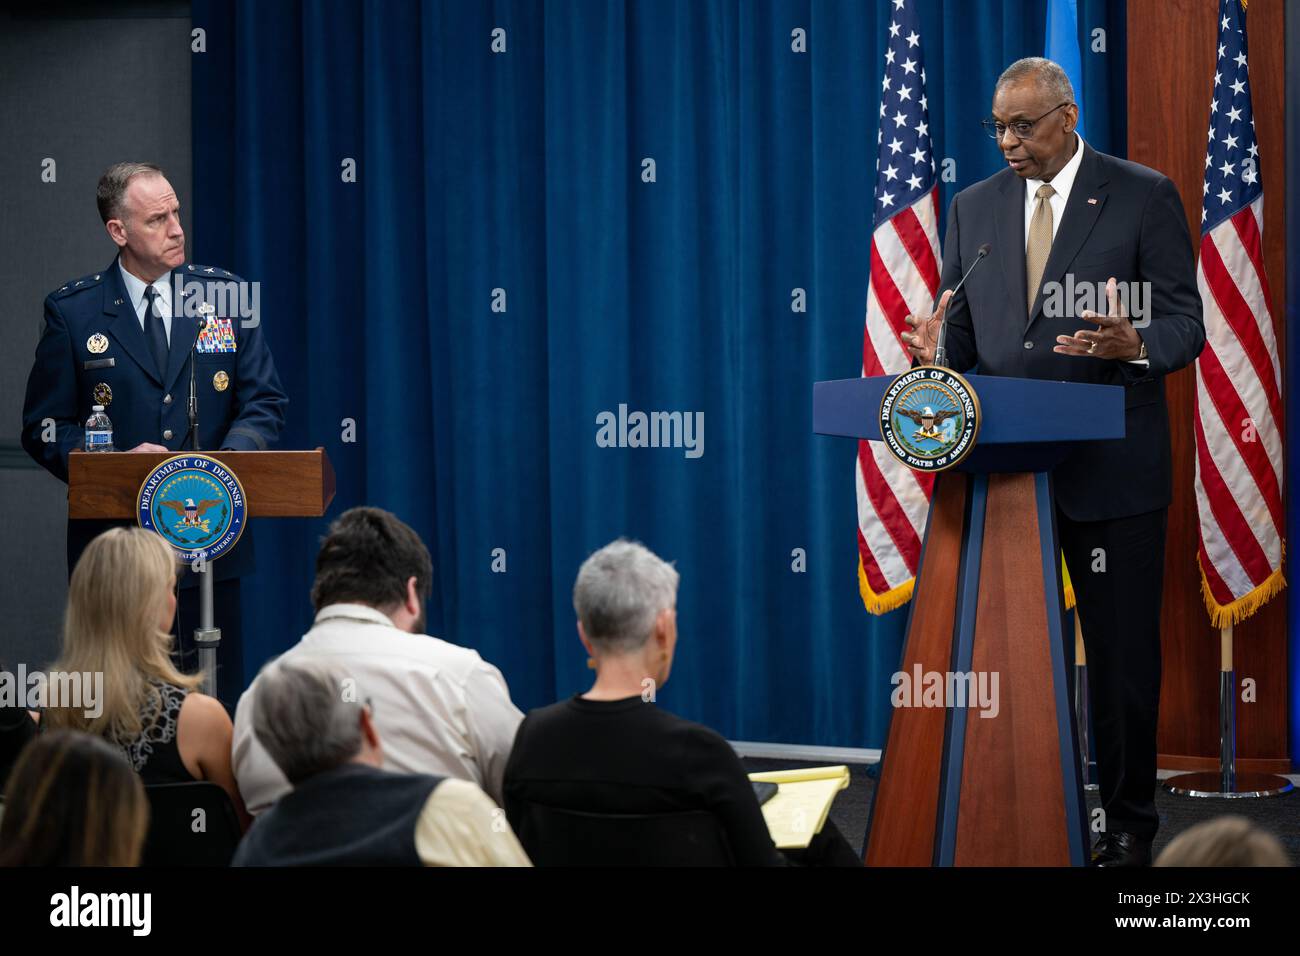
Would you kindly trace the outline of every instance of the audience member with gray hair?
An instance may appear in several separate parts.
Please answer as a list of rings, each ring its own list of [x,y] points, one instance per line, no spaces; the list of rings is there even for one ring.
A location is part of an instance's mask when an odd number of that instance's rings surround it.
[[[253,722],[254,734],[294,788],[259,818],[237,849],[233,866],[411,865],[440,866],[527,866],[530,862],[497,807],[477,785],[467,781],[424,774],[404,774],[385,771],[383,750],[369,703],[358,699],[356,682],[341,662],[318,658],[272,661],[259,676],[262,692]]]
[[[655,815],[702,809],[714,815],[726,840],[732,862],[738,865],[782,865],[789,862],[774,846],[755,794],[737,755],[718,733],[656,707],[656,695],[669,678],[678,637],[676,607],[679,572],[639,543],[620,539],[593,553],[579,569],[573,594],[579,638],[597,674],[590,691],[528,713],[520,726],[505,773],[505,813],[534,862],[563,861],[569,855],[545,822],[556,809],[582,814]],[[829,820],[813,845],[793,862],[862,865]],[[630,858],[608,861],[635,866],[645,860]]]

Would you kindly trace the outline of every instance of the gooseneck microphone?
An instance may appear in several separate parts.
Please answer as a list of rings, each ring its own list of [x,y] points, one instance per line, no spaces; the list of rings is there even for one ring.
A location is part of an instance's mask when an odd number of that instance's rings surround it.
[[[967,279],[982,259],[989,254],[991,247],[990,243],[984,243],[978,248],[976,258],[969,268],[959,281],[952,291],[952,295],[949,299],[949,308]],[[935,351],[934,362],[935,366],[947,366],[947,359],[945,346],[947,322],[946,311],[939,330]]]
[[[187,412],[189,430],[188,437],[191,451],[200,451],[198,425],[198,406],[195,375],[195,361],[197,346],[201,333],[206,324],[205,317],[201,317],[200,323],[191,346],[189,363],[190,367],[188,405]]]

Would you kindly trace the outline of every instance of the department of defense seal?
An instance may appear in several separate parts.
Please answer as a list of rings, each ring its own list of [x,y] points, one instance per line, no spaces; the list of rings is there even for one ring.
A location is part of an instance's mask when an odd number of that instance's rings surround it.
[[[203,558],[210,561],[230,550],[239,539],[246,523],[247,504],[242,487],[235,475],[219,461],[201,453],[189,453],[164,460],[144,480],[137,496],[137,516],[140,526],[159,534],[185,562],[191,562]]]
[[[937,472],[953,467],[962,461],[975,446],[981,418],[978,399],[968,382],[960,375],[946,368],[935,366],[920,366],[899,376],[888,388],[881,405],[879,422],[883,441],[892,455],[905,465],[919,472]]]
[[[97,332],[90,336],[87,341],[87,350],[93,354],[100,354],[107,350],[109,346],[109,342],[106,336]]]

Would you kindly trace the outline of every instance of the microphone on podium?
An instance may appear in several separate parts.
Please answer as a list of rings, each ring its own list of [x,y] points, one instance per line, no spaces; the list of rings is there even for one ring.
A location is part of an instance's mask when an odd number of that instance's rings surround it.
[[[967,279],[982,259],[989,254],[991,247],[990,243],[984,243],[978,248],[975,260],[953,289],[953,293],[949,300],[949,308]],[[945,346],[946,334],[946,309],[945,315],[941,323],[936,345],[934,360],[934,366],[947,366],[947,359]]]
[[[201,315],[200,322],[190,347],[189,367],[190,371],[189,380],[189,390],[187,407],[188,429],[185,440],[180,443],[183,450],[189,444],[189,450],[200,451],[198,435],[198,406],[195,373],[195,360],[197,345],[204,327],[203,317]]]

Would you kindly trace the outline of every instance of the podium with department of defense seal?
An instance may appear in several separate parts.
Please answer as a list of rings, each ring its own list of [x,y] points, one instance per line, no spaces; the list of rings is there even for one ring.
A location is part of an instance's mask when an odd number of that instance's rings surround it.
[[[1125,389],[1113,386],[973,375],[963,377],[943,367],[921,365],[901,374],[814,383],[813,430],[820,434],[884,442],[892,456],[918,472],[936,473],[891,717],[865,843],[864,862],[872,866],[1080,866],[1088,864],[1090,845],[1068,671],[1073,634],[1066,629],[1051,473],[1077,442],[1121,438],[1125,432]],[[977,699],[991,686],[993,701]]]
[[[69,454],[68,519],[133,520],[163,537],[179,557],[200,575],[200,620],[194,636],[204,674],[204,692],[216,697],[216,650],[222,636],[213,623],[212,563],[235,544],[252,518],[322,517],[335,495],[335,475],[324,448],[298,451],[138,452],[90,453],[75,450]]]

